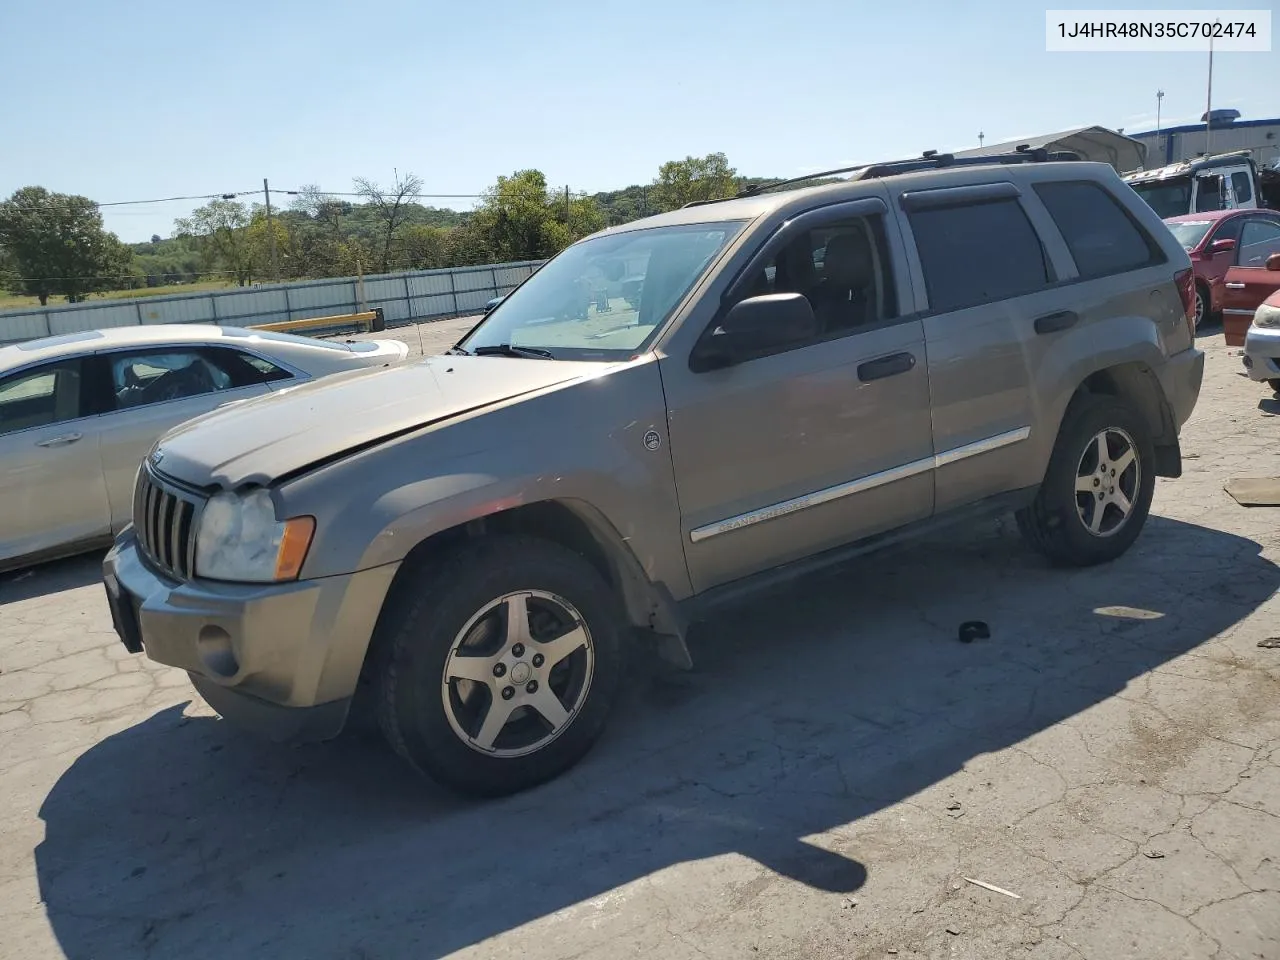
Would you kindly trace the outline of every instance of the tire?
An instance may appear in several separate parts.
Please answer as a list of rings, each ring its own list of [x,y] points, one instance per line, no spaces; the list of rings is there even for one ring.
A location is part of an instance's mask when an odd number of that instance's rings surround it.
[[[470,542],[438,563],[407,572],[380,619],[374,640],[375,707],[382,732],[395,751],[425,775],[458,792],[478,796],[499,796],[523,790],[558,776],[584,756],[603,730],[618,690],[623,660],[623,615],[618,599],[597,570],[580,555],[554,543],[526,537],[500,536]],[[525,634],[508,633],[509,611],[525,609]],[[565,712],[558,729],[542,712],[551,713],[549,693]],[[511,719],[487,731],[485,721],[496,707]],[[538,642],[566,634],[558,648]],[[581,640],[586,641],[560,659],[553,659]]]
[[[1280,393],[1280,379],[1269,379],[1267,382],[1269,387],[1276,393]]]
[[[1198,331],[1202,325],[1204,325],[1208,317],[1209,298],[1207,289],[1201,283],[1195,283],[1195,311],[1193,319],[1193,329]]]
[[[1033,503],[1015,515],[1019,529],[1028,543],[1056,565],[1082,567],[1111,561],[1122,555],[1139,535],[1148,515],[1154,489],[1154,447],[1143,416],[1124,403],[1108,396],[1087,395],[1071,404],[1059,432],[1044,479]],[[1102,477],[1098,470],[1099,451],[1097,437],[1105,434],[1108,451],[1105,461],[1115,470],[1126,447],[1134,451],[1133,463],[1121,465],[1115,476]],[[1103,493],[1102,508],[1094,497],[1094,489]],[[1131,505],[1123,519],[1121,498]],[[1114,499],[1112,482],[1123,497]],[[1086,488],[1077,494],[1078,482]]]

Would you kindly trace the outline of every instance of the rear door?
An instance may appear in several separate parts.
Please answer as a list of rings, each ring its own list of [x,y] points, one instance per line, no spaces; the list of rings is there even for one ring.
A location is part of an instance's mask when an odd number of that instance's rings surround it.
[[[1232,204],[1233,208],[1247,209],[1256,208],[1258,204],[1254,189],[1254,176],[1252,167],[1245,165],[1239,167],[1229,168],[1225,173],[1229,181],[1232,197]]]
[[[245,362],[238,351],[187,344],[125,349],[97,355],[98,373],[109,395],[102,421],[102,467],[110,504],[112,529],[118,532],[131,520],[133,488],[139,466],[156,440],[172,427],[231,402],[268,392],[267,381],[272,377],[271,368],[264,360],[260,369]]]
[[[1280,218],[1258,216],[1249,218],[1242,227],[1236,249],[1235,265],[1228,269],[1224,281],[1223,315],[1246,316],[1251,317],[1261,303],[1280,287],[1280,271],[1265,269],[1269,257],[1280,252]]]
[[[0,561],[50,551],[71,544],[103,537],[109,533],[109,511],[99,453],[100,418],[95,416],[83,358],[70,358],[41,364],[0,378]]]
[[[916,307],[921,313],[932,405],[932,436],[936,453],[935,498],[937,512],[1034,483],[1028,474],[1026,444],[1038,416],[1030,365],[1059,332],[1075,324],[1066,295],[1051,286],[1057,275],[1049,254],[1036,231],[1019,187],[1009,181],[921,190],[899,188],[898,202],[906,212],[916,283]]]

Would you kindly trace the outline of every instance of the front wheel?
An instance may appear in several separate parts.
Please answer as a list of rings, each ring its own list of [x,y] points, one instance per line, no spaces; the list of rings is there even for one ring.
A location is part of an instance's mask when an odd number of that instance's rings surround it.
[[[440,564],[412,573],[380,621],[376,641],[379,722],[392,747],[422,772],[463,793],[491,796],[513,793],[552,778],[579,761],[602,731],[618,688],[622,658],[622,614],[615,595],[596,569],[581,556],[557,544],[525,537],[496,537],[469,544]]]
[[[1018,527],[1030,544],[1056,564],[1068,566],[1088,566],[1112,560],[1123,554],[1139,535],[1148,515],[1154,488],[1154,448],[1144,419],[1129,406],[1111,397],[1087,396],[1072,405],[1062,425],[1043,482],[1034,502],[1016,515]]]
[[[1269,379],[1267,382],[1269,387],[1276,393],[1280,393],[1280,379]]]

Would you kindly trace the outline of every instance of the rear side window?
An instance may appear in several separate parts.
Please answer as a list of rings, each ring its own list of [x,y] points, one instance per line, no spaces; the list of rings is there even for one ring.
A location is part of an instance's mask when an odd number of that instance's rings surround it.
[[[51,425],[79,418],[86,413],[82,408],[81,365],[80,360],[64,360],[0,379],[0,436],[18,431]]]
[[[1004,199],[979,203],[919,210],[908,214],[922,265],[931,311],[945,312],[1016,297],[1041,289],[1050,282],[1044,252],[1038,235],[1016,199]]]
[[[1035,189],[1060,231],[1083,279],[1106,276],[1157,263],[1163,259],[1156,245],[1131,218],[1111,194],[1096,184],[1084,182],[1037,183]]]

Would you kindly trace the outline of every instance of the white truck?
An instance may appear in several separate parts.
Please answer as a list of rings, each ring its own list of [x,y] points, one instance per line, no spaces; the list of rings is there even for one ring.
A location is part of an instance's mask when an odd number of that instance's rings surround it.
[[[1228,209],[1250,209],[1274,205],[1267,202],[1267,190],[1248,151],[1242,151],[1180,162],[1156,169],[1136,171],[1125,175],[1123,179],[1164,219],[1181,215]]]

